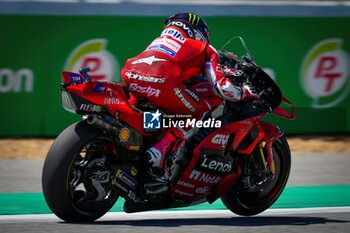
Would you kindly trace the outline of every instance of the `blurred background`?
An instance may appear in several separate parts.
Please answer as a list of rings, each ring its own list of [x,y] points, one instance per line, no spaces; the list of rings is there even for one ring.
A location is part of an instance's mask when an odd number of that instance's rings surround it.
[[[280,86],[285,96],[295,104],[297,119],[293,121],[274,119],[288,134],[313,134],[346,133],[350,131],[349,117],[350,95],[349,61],[350,51],[350,3],[346,1],[263,1],[206,0],[178,1],[172,0],[42,0],[38,1],[0,0],[0,104],[2,108],[0,119],[0,137],[55,137],[69,124],[82,118],[65,111],[60,105],[60,95],[59,88],[62,70],[77,71],[84,66],[91,66],[94,75],[98,75],[101,80],[120,81],[120,69],[128,58],[134,56],[143,50],[161,32],[164,19],[175,13],[192,11],[202,16],[209,23],[212,44],[219,50],[233,36],[242,36],[259,65],[269,71]]]

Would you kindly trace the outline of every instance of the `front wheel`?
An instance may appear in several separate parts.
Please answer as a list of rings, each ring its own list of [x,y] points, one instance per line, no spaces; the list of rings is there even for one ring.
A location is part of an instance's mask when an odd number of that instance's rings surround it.
[[[106,136],[99,130],[89,125],[85,121],[81,121],[70,126],[63,131],[57,138],[51,147],[45,160],[42,175],[42,188],[45,199],[49,207],[57,216],[63,220],[71,222],[82,221],[92,221],[107,213],[117,200],[118,196],[108,185],[108,181],[110,176],[109,165],[115,158],[114,154],[116,150],[112,140]]]
[[[275,174],[272,178],[268,179],[262,184],[252,188],[243,188],[238,185],[236,185],[227,193],[221,198],[225,206],[233,212],[239,215],[246,216],[250,216],[258,214],[264,211],[270,207],[278,198],[284,189],[288,179],[290,171],[291,165],[291,156],[289,146],[287,141],[284,136],[275,141],[273,145],[273,155],[275,163]]]

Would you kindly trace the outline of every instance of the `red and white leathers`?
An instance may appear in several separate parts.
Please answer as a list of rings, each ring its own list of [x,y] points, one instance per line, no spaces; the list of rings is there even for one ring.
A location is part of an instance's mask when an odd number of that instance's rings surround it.
[[[220,98],[210,99],[201,98],[187,89],[183,82],[194,76],[199,76],[205,74],[216,91],[222,98],[232,100],[241,100],[243,92],[240,87],[235,86],[229,78],[226,78],[218,61],[219,56],[215,49],[207,43],[189,38],[185,21],[178,21],[180,22],[167,27],[162,31],[161,36],[157,38],[141,53],[135,57],[128,59],[122,70],[122,78],[131,93],[130,104],[135,104],[141,99],[147,99],[150,104],[169,114],[189,114],[197,118],[202,117],[203,113],[210,111],[221,103]],[[167,131],[163,138],[151,148],[148,150],[154,157],[152,161],[154,166],[158,166],[162,168],[165,155],[168,150],[178,139],[183,137],[183,133],[178,129],[173,129]]]

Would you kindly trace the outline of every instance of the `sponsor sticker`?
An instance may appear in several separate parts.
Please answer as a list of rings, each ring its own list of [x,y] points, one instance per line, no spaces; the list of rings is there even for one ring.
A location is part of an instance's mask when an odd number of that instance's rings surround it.
[[[134,167],[132,167],[131,169],[131,173],[134,177],[135,176],[138,174],[138,170]]]
[[[129,139],[130,133],[129,129],[124,127],[125,128],[122,128],[119,134],[120,141],[123,142],[127,141]]]
[[[209,191],[209,189],[206,185],[205,187],[201,187],[197,188],[195,192],[199,194],[207,194]]]
[[[186,40],[178,30],[174,29],[170,28],[172,29],[167,29],[162,32],[161,36],[167,35],[170,36],[176,40],[182,43],[184,43]]]
[[[200,102],[200,100],[199,96],[190,90],[189,88],[185,87],[185,93],[187,93],[192,99],[198,103]]]
[[[176,188],[175,193],[182,195],[182,196],[193,197],[193,194],[191,193],[185,192],[177,189]]]
[[[166,47],[170,49],[175,52],[175,53],[179,51],[182,46],[182,45],[171,39],[167,38],[159,38],[155,40],[154,40],[150,46],[159,45],[165,46]]]
[[[126,147],[128,150],[139,151],[140,150],[140,146],[132,145],[126,145]]]
[[[174,88],[174,92],[175,94],[181,101],[191,112],[195,112],[196,110],[191,104],[183,95],[180,89],[176,88]]]
[[[163,78],[159,78],[147,76],[140,75],[135,73],[129,72],[125,72],[125,76],[129,78],[130,79],[140,80],[141,81],[153,83],[164,83],[165,81],[165,79]]]
[[[70,78],[70,82],[73,83],[81,83],[85,80],[84,79],[80,74],[74,73],[68,73],[68,74]]]
[[[177,183],[178,185],[188,188],[194,188],[194,184],[188,183],[181,180],[180,179]]]
[[[116,173],[116,177],[117,177],[133,188],[136,188],[137,182],[131,177],[124,172],[119,169],[118,169]]]
[[[218,184],[221,179],[221,177],[219,176],[213,175],[198,171],[199,170],[193,170],[190,174],[189,178],[193,179],[194,180],[209,184]]]
[[[129,190],[128,195],[129,198],[135,201],[136,201],[136,195],[133,191]]]
[[[211,142],[214,144],[217,144],[223,146],[221,147],[225,147],[227,144],[229,137],[229,135],[217,134],[212,138]]]
[[[175,199],[171,205],[169,206],[172,208],[180,207],[184,205],[185,201],[186,200],[180,199]]]
[[[158,98],[160,94],[161,91],[158,89],[153,88],[149,86],[141,86],[135,83],[131,83],[129,86],[129,90],[132,91],[138,92],[138,93],[146,95],[147,97],[151,97],[153,96]]]
[[[181,21],[173,21],[169,23],[166,27],[172,26],[176,26],[182,29],[186,32],[188,36],[192,38],[193,36],[193,32],[191,28],[183,22]]]
[[[199,165],[206,170],[222,173],[227,173],[231,171],[232,169],[232,162],[230,161],[226,161],[222,159],[217,158],[214,156],[210,158],[206,155],[202,156],[204,157],[202,163]]]
[[[157,50],[162,52],[172,57],[173,57],[177,54],[175,52],[169,49],[162,45],[154,45],[156,46],[151,46],[147,49],[150,50]]]
[[[209,91],[208,88],[196,88],[196,92],[208,92]]]
[[[104,104],[121,104],[120,100],[118,98],[112,97],[106,97],[104,100]]]
[[[88,104],[81,104],[79,110],[87,112],[98,112],[98,113],[102,111],[102,107],[98,105]]]

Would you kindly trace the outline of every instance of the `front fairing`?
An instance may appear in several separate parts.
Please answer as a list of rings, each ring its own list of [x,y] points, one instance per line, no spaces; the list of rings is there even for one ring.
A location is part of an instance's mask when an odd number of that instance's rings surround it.
[[[261,112],[271,113],[282,103],[283,95],[279,87],[275,81],[257,64],[247,46],[244,41],[241,37],[234,37],[227,42],[219,52],[221,61],[224,65],[223,70],[227,68],[237,71],[242,71],[244,75],[231,76],[232,80],[235,84],[240,86],[247,85],[252,86],[255,90],[259,97],[258,100],[253,107]]]

